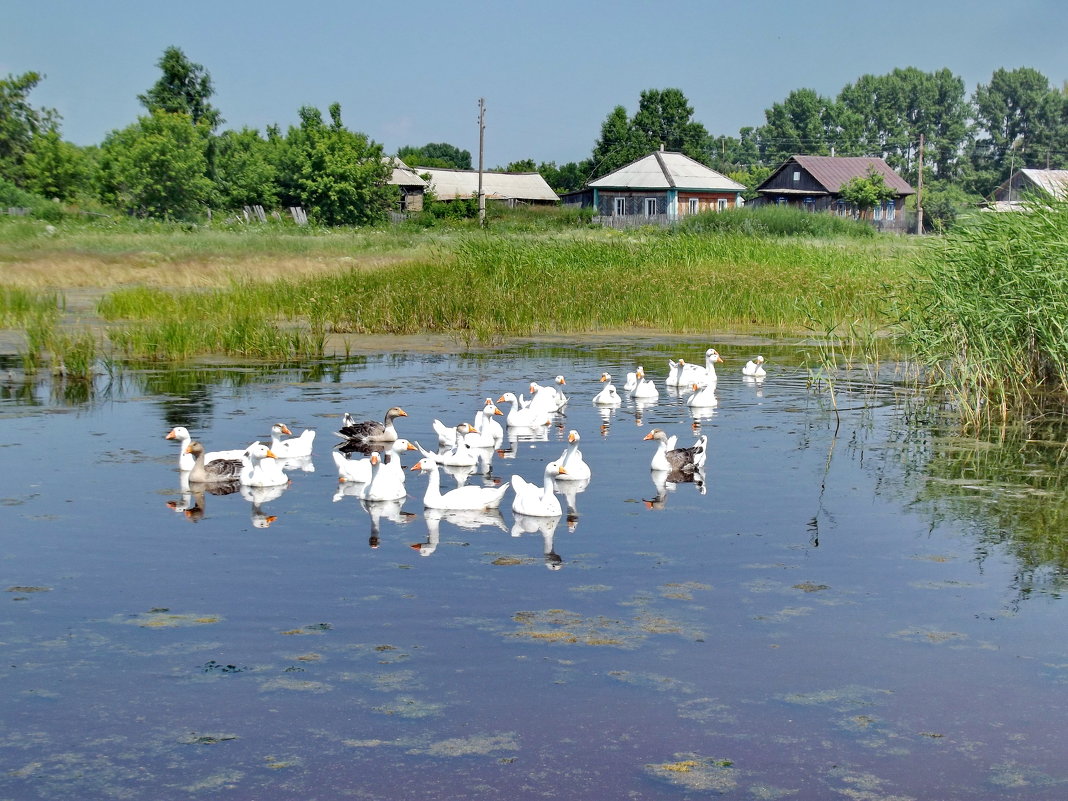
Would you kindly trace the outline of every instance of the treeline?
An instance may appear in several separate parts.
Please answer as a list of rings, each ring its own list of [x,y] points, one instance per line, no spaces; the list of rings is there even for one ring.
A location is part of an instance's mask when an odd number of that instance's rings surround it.
[[[0,80],[0,206],[32,204],[46,198],[89,206],[93,204],[143,217],[182,219],[202,218],[207,209],[232,210],[251,205],[270,207],[300,206],[322,225],[371,224],[383,219],[396,200],[396,189],[384,183],[391,172],[381,145],[344,126],[338,103],[328,108],[329,120],[312,106],[299,109],[300,123],[283,133],[279,127],[219,131],[225,120],[210,102],[214,92],[209,73],[173,46],[159,59],[160,80],[138,99],[146,110],[133,124],[110,133],[100,145],[81,148],[61,139],[59,113],[31,105],[29,95],[42,78],[34,71]],[[1068,168],[1068,93],[1031,68],[999,69],[968,96],[962,79],[945,69],[929,73],[906,67],[882,76],[865,75],[830,98],[802,88],[765,110],[765,124],[741,129],[737,136],[711,136],[680,89],[644,90],[633,116],[620,104],[607,115],[589,158],[569,163],[515,161],[497,169],[540,172],[558,193],[573,190],[661,147],[687,154],[753,189],[790,154],[881,156],[910,183],[917,184],[922,140],[926,213],[948,224],[958,208],[984,199],[1017,168]],[[397,154],[411,166],[471,169],[471,154],[445,142],[401,148]]]

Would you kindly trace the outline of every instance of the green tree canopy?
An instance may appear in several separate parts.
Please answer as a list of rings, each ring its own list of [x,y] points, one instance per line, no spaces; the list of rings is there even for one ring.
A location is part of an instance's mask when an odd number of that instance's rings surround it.
[[[680,152],[702,162],[707,162],[710,138],[704,125],[693,120],[694,110],[681,90],[675,87],[661,90],[650,89],[641,93],[638,110],[631,123],[642,139],[644,155],[663,146],[667,151]]]
[[[794,154],[815,155],[829,155],[832,146],[839,138],[841,108],[835,102],[810,89],[793,90],[782,103],[775,103],[765,111],[766,122],[757,132],[764,163],[779,163]]]
[[[460,149],[448,143],[429,143],[421,147],[409,146],[401,147],[396,156],[410,166],[419,166],[423,167],[472,170],[472,157],[469,151]]]
[[[876,171],[874,167],[869,167],[866,177],[854,177],[841,187],[840,192],[843,199],[863,210],[871,209],[884,203],[896,197],[896,191],[886,184],[883,175]]]
[[[383,157],[382,146],[369,140],[364,134],[349,131],[342,125],[340,104],[334,103],[329,108],[331,123],[326,126],[318,109],[306,106],[300,109],[301,123],[299,127],[291,127],[286,137],[279,168],[281,201],[287,205],[302,206],[318,223],[326,225],[355,225],[372,224],[383,221],[395,197],[395,188],[386,184],[392,172],[392,164]]]
[[[132,126],[108,134],[101,148],[101,200],[134,215],[170,219],[195,219],[212,199],[213,184],[206,175],[208,163],[206,154],[211,133],[206,125],[196,125],[188,115],[157,111],[139,118]]]
[[[27,189],[46,198],[56,198],[69,202],[90,194],[95,162],[86,155],[85,150],[61,139],[58,130],[52,129],[35,136],[23,164],[24,182]]]
[[[277,201],[278,189],[276,181],[277,169],[274,157],[275,148],[271,142],[261,137],[256,130],[245,128],[240,131],[225,131],[215,139],[214,178],[215,188],[219,202],[225,209],[237,209],[247,205],[274,206]]]
[[[17,76],[9,74],[6,78],[0,79],[0,176],[19,183],[23,176],[23,164],[36,136],[58,128],[59,115],[55,110],[33,107],[27,98],[42,78],[41,74],[30,71]]]
[[[205,123],[210,130],[215,130],[223,121],[219,112],[208,102],[215,91],[210,76],[203,66],[190,61],[179,47],[171,46],[166,49],[157,64],[162,72],[162,77],[145,93],[137,97],[149,112],[158,111],[188,115],[195,124]]]

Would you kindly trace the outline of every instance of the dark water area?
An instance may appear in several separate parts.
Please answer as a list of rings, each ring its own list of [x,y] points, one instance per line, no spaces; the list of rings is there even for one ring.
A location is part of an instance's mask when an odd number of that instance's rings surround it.
[[[542,799],[546,798],[739,799],[1047,799],[1068,797],[1068,646],[1063,439],[1008,434],[1000,443],[959,437],[885,371],[875,387],[856,377],[838,382],[839,427],[825,391],[812,390],[797,347],[766,344],[767,379],[743,381],[740,366],[756,352],[723,345],[716,409],[697,418],[665,381],[668,356],[700,363],[706,343],[633,344],[533,346],[462,356],[399,353],[283,369],[229,366],[125,373],[79,389],[2,379],[0,397],[0,799]],[[432,420],[471,421],[485,400],[560,375],[571,401],[540,439],[505,439],[478,484],[520,475],[536,483],[576,429],[593,478],[562,499],[565,515],[539,523],[514,516],[509,491],[498,515],[424,514],[425,476],[407,470],[405,500],[368,505],[341,487],[331,455],[342,413],[378,420],[391,405],[403,406],[399,435],[433,448]],[[178,447],[162,435],[182,424],[211,449],[243,447],[278,423],[317,430],[312,470],[291,469],[288,487],[218,494],[185,491],[177,469]],[[704,480],[657,483],[649,468],[655,444],[642,439],[655,426],[691,445],[697,432],[709,436]],[[639,362],[660,388],[658,402],[603,412],[591,403],[606,369],[618,387]]]

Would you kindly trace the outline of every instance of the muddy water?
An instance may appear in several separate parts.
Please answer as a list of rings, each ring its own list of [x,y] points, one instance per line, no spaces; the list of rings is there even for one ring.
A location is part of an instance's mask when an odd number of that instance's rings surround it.
[[[668,355],[699,362],[705,343],[526,346],[463,356],[406,351],[286,370],[234,366],[100,378],[90,393],[6,379],[0,388],[0,690],[0,799],[203,798],[581,798],[896,799],[1055,798],[1068,794],[1068,652],[1064,590],[1063,480],[1056,441],[978,445],[942,429],[894,383],[839,385],[840,428],[825,396],[810,391],[798,348],[764,345],[769,375],[762,383],[743,382],[739,365],[754,353],[725,344],[715,409],[697,416],[663,383]],[[510,493],[498,515],[427,515],[421,505],[427,478],[408,471],[404,501],[368,506],[339,486],[331,451],[342,412],[378,419],[390,405],[402,405],[401,435],[433,446],[432,420],[469,421],[485,400],[563,374],[570,404],[535,436],[507,437],[472,483],[506,482],[513,473],[535,481],[576,429],[593,478],[561,494],[562,517],[539,522],[512,514]],[[237,447],[265,437],[278,420],[318,431],[310,470],[293,468],[285,488],[212,495],[182,486],[169,427],[184,424],[210,447]],[[710,456],[701,481],[661,481],[648,469],[654,445],[642,438],[656,426],[689,445],[697,432],[709,436]],[[590,403],[604,369],[622,379],[639,361],[660,387],[658,402],[601,412]]]

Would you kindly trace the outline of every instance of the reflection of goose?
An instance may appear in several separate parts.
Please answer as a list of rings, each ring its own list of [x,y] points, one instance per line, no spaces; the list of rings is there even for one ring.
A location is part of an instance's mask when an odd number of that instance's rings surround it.
[[[271,450],[264,443],[253,443],[246,452],[246,456],[239,477],[242,485],[254,487],[265,487],[283,485],[289,482],[288,477],[282,469]]]
[[[294,456],[278,459],[279,463],[283,470],[287,471],[292,471],[315,472],[315,467],[311,454],[304,456]]]
[[[179,470],[188,471],[193,469],[195,458],[188,450],[192,438],[187,428],[183,426],[177,426],[165,435],[165,439],[173,439],[178,441],[180,447],[179,456]],[[218,451],[205,451],[203,460],[207,463],[223,459],[241,459],[245,449],[233,449]]]
[[[558,462],[550,462],[545,466],[542,486],[528,482],[520,476],[512,474],[511,483],[515,494],[512,505],[513,513],[535,516],[559,516],[562,512],[560,504],[554,493],[554,479],[564,470]]]
[[[497,403],[510,403],[511,407],[506,415],[506,424],[510,427],[525,427],[546,426],[552,424],[546,411],[529,407],[521,408],[519,400],[513,392],[506,392],[498,399]]]
[[[564,496],[566,507],[566,518],[569,531],[574,531],[577,525],[578,519],[578,514],[576,501],[577,495],[586,490],[590,483],[590,479],[578,481],[561,481],[558,475],[556,482],[556,490]]]
[[[688,407],[695,408],[709,408],[716,407],[719,402],[715,394],[716,387],[714,383],[702,386],[696,382],[691,385],[693,392],[687,398],[685,402]]]
[[[432,509],[455,510],[480,510],[498,508],[509,487],[508,483],[497,487],[483,487],[471,485],[461,486],[443,493],[440,488],[440,476],[437,462],[433,457],[423,456],[410,470],[420,470],[428,475],[428,484],[423,498],[424,506]]]
[[[526,533],[541,533],[543,540],[543,550],[546,567],[551,570],[559,570],[563,565],[563,560],[554,550],[554,535],[560,520],[559,514],[553,516],[516,514],[511,531],[511,536],[519,537]]]
[[[762,355],[757,355],[754,360],[748,361],[742,370],[743,376],[758,377],[762,377],[766,376],[766,371],[763,365],[765,360]]]
[[[240,492],[241,484],[235,479],[229,481],[195,484],[191,487],[186,484],[181,502],[171,501],[167,503],[168,507],[178,512],[182,512],[187,519],[196,523],[206,515],[205,502],[206,495],[223,496]]]
[[[339,481],[366,484],[371,480],[371,462],[369,457],[360,459],[348,459],[339,452],[333,451],[332,456],[339,473]],[[407,450],[416,450],[415,446],[406,439],[396,439],[388,449],[397,456]],[[403,479],[403,470],[398,457],[395,461],[391,460],[388,466],[392,469],[399,470]]]
[[[706,438],[702,435],[697,444],[688,448],[670,448],[671,441],[662,429],[655,428],[642,439],[656,441],[657,449],[651,460],[650,469],[655,470],[671,471],[675,470],[685,473],[691,473],[704,462]]]
[[[502,517],[498,509],[482,510],[452,510],[427,508],[423,511],[427,529],[427,537],[424,543],[412,544],[412,548],[419,551],[421,556],[429,556],[435,551],[440,542],[440,522],[444,520],[462,529],[475,530],[485,527],[493,527],[503,530],[507,530]]]
[[[381,455],[377,452],[373,452],[370,457],[372,475],[370,481],[362,486],[362,490],[359,495],[363,500],[374,501],[386,501],[404,499],[406,494],[402,471],[385,467],[384,462],[395,460],[399,461],[399,457],[394,454],[388,454]]]
[[[593,397],[593,404],[600,406],[614,406],[622,404],[622,399],[615,387],[611,382],[611,375],[605,371],[599,380],[607,384]]]
[[[186,448],[186,452],[192,455],[194,463],[189,473],[189,481],[193,484],[228,482],[239,480],[243,464],[243,458],[237,459],[228,458],[224,459],[216,459],[207,463],[205,459],[205,451],[202,444],[197,441],[191,441]]]
[[[656,492],[655,498],[649,499],[644,499],[645,507],[651,510],[659,510],[665,508],[668,493],[676,490],[678,484],[692,483],[700,494],[704,495],[706,492],[704,470],[700,467],[687,473],[679,470],[670,471],[654,470],[650,472]]]
[[[338,436],[346,440],[365,443],[372,442],[388,442],[396,440],[398,436],[393,421],[398,417],[409,415],[400,407],[391,407],[384,416],[384,422],[372,421],[355,422],[350,416],[346,414],[345,423],[337,432]]]
[[[284,485],[265,487],[254,487],[242,485],[240,491],[243,498],[251,503],[251,519],[255,528],[267,528],[278,518],[274,515],[266,514],[262,509],[262,505],[279,498],[288,488]]]
[[[569,480],[577,481],[589,479],[592,475],[590,467],[584,460],[582,452],[579,448],[580,434],[573,429],[569,431],[568,440],[569,444],[562,454],[558,462],[564,469],[557,478],[562,481]]]
[[[380,539],[381,521],[385,520],[396,523],[403,524],[409,523],[416,515],[402,511],[403,499],[375,500],[361,499],[361,506],[368,514],[371,526],[369,540],[369,545],[373,550],[379,547]]]
[[[272,439],[270,448],[277,459],[284,459],[310,456],[313,451],[313,444],[316,433],[314,429],[306,429],[297,437],[293,437],[290,429],[283,423],[277,423],[271,427]],[[286,435],[290,439],[281,439],[282,435]]]

